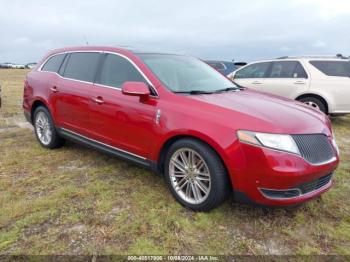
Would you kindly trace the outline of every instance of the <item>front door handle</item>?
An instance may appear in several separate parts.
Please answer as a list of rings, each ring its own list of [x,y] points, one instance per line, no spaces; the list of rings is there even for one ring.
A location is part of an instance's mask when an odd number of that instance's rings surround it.
[[[252,82],[252,84],[261,84],[263,83],[259,81],[256,81]]]
[[[104,101],[102,97],[100,96],[97,97],[92,99],[94,102],[100,105],[104,103]]]
[[[55,86],[51,87],[50,90],[54,93],[55,93],[59,92],[58,88]]]
[[[302,85],[305,84],[305,81],[298,81],[294,82],[294,84]]]

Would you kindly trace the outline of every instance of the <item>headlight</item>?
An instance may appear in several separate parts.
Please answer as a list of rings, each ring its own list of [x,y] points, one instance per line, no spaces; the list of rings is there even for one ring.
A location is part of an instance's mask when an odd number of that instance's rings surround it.
[[[332,143],[337,152],[338,156],[340,154],[339,147],[337,145],[335,136],[333,133],[333,136]]]
[[[299,149],[298,148],[295,142],[291,136],[289,135],[279,134],[275,134],[261,133],[249,131],[239,130],[237,133],[238,137],[241,142],[252,144],[265,147],[283,151],[289,152],[300,155]]]

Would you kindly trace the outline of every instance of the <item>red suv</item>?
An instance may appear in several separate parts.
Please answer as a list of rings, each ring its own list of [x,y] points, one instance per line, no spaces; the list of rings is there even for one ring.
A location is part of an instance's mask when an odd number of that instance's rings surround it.
[[[279,206],[295,205],[320,195],[331,187],[333,173],[339,162],[339,155],[329,120],[324,114],[301,103],[236,86],[210,66],[200,60],[186,56],[166,54],[138,52],[109,47],[76,47],[57,50],[50,53],[28,74],[25,82],[23,106],[27,120],[34,125],[37,138],[41,145],[50,149],[60,147],[66,139],[82,143],[110,154],[133,162],[163,174],[171,192],[179,202],[190,209],[204,211],[216,207],[232,192],[237,199],[259,204]]]

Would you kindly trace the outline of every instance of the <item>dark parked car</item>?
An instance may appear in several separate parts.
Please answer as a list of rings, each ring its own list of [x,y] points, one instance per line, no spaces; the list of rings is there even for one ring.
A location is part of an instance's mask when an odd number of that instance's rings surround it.
[[[14,64],[7,62],[3,63],[1,63],[0,66],[0,68],[12,68],[12,65]]]
[[[248,63],[244,62],[239,62],[221,61],[207,60],[205,62],[214,68],[221,73],[226,76],[230,74],[239,68],[246,65]]]
[[[237,69],[246,65],[247,65],[247,62],[234,62],[234,63],[236,67],[236,69]]]
[[[222,74],[226,76],[236,70],[237,68],[234,62],[226,61],[222,61],[206,60],[208,61],[204,61]]]
[[[32,69],[38,64],[34,62],[35,63],[29,63],[25,65],[25,68],[30,69]]]

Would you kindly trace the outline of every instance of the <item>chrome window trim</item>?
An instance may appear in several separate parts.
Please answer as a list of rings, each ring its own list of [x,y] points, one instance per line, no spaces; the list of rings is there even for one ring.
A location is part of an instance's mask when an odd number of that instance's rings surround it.
[[[159,98],[159,94],[149,79],[135,63],[128,57],[122,54],[115,52],[110,51],[92,50],[78,50],[74,51],[66,51],[53,54],[46,59],[45,60],[40,66],[37,71],[40,72],[46,72],[55,74],[59,76],[60,78],[74,81],[96,85],[103,87],[119,90],[121,90],[121,88],[105,85],[97,83],[80,80],[69,78],[62,76],[56,72],[42,70],[42,67],[46,64],[48,60],[57,55],[63,54],[82,53],[94,53],[109,54],[113,54],[121,57],[125,59],[133,65],[134,67],[142,76],[147,82],[152,90],[156,95],[152,95],[149,97],[155,98]]]
[[[77,136],[85,139],[99,144],[110,148],[116,150],[133,156],[139,158],[143,160],[147,160],[147,158],[143,157],[138,155],[125,150],[121,149],[117,147],[112,146],[96,140],[92,139],[80,134],[73,131],[69,130],[65,128],[60,128],[63,130],[69,133],[73,134]]]
[[[76,51],[66,51],[55,53],[51,55],[44,60],[44,61],[37,70],[37,71],[46,72],[56,73],[57,75],[57,72],[48,71],[42,70],[42,67],[46,64],[48,60],[55,56],[63,54],[78,53],[103,53],[102,51],[96,50],[78,50]]]
[[[159,97],[159,95],[157,91],[154,87],[149,79],[137,65],[128,57],[122,54],[117,53],[115,52],[107,51],[103,51],[103,53],[109,54],[113,54],[121,57],[125,59],[131,63],[143,77],[151,87],[151,88],[155,93],[157,95],[153,97]],[[111,86],[110,86],[110,87],[114,88]],[[105,86],[107,85],[102,85]],[[116,88],[118,87],[113,87]],[[120,89],[122,88],[117,88]]]

